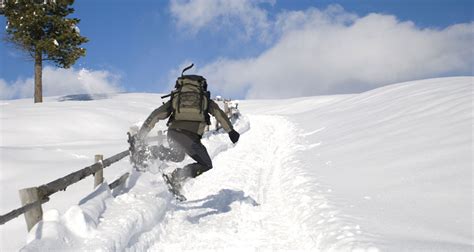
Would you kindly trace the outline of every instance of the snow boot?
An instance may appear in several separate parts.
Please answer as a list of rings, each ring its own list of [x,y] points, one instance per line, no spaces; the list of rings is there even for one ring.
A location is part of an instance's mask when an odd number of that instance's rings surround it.
[[[182,185],[185,181],[186,179],[190,177],[186,169],[180,168],[176,168],[171,174],[170,182],[172,183],[173,187],[174,187],[178,190],[181,190]]]
[[[163,173],[162,176],[168,188],[168,189],[174,196],[178,201],[185,201],[186,197],[181,193],[182,184],[186,179],[187,177],[182,174],[183,169],[179,168],[175,169],[170,175]]]

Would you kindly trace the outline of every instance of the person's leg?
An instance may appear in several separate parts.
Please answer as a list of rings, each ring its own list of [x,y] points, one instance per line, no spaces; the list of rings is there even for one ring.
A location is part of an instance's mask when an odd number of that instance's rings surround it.
[[[200,138],[199,141],[194,143],[191,149],[193,150],[187,155],[189,155],[197,162],[190,164],[186,165],[183,169],[189,171],[188,173],[190,177],[194,178],[211,169],[212,169],[212,161],[205,147],[200,141]]]
[[[182,177],[190,177],[194,178],[207,171],[212,168],[212,161],[204,145],[200,141],[201,137],[199,135],[187,132],[178,131],[174,130],[169,130],[168,134],[188,155],[197,162],[192,164],[187,165],[181,169],[178,169],[173,172],[175,176]]]

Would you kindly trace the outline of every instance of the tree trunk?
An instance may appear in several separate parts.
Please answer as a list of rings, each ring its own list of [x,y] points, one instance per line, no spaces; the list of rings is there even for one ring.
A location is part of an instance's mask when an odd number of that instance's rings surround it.
[[[42,103],[42,54],[41,50],[37,50],[35,54],[35,73],[34,102],[37,103]]]

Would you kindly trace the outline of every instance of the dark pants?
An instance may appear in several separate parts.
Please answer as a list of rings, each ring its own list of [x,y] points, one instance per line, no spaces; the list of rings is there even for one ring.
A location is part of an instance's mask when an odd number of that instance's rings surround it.
[[[152,150],[155,157],[165,161],[180,162],[184,160],[186,154],[188,155],[196,161],[196,163],[189,164],[182,168],[180,172],[183,176],[195,178],[196,177],[212,168],[212,161],[205,147],[201,142],[201,136],[195,133],[174,129],[169,129],[167,136],[169,145],[169,149],[163,146],[159,146],[156,150]]]

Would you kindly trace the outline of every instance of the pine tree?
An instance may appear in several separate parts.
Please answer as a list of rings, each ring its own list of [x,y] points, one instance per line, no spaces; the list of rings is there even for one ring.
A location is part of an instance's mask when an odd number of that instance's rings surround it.
[[[68,68],[73,65],[78,58],[85,55],[86,50],[80,47],[81,44],[86,43],[88,39],[80,35],[77,26],[81,19],[66,17],[75,11],[71,6],[75,0],[6,0],[5,4],[4,13],[7,20],[7,25],[6,30],[7,34],[6,41],[10,42],[20,49],[28,54],[35,61],[35,76],[34,103],[42,102],[42,64],[43,60],[51,60],[59,67],[64,68]]]

